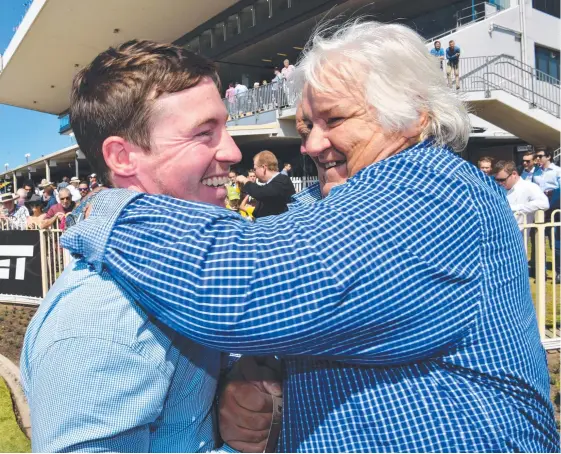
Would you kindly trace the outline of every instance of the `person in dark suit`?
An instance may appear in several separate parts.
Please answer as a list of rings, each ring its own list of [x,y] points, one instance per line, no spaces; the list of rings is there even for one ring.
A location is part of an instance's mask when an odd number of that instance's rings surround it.
[[[238,176],[237,181],[244,185],[243,191],[247,194],[256,199],[257,204],[253,214],[256,219],[262,217],[280,214],[288,210],[287,205],[291,200],[291,196],[296,192],[292,183],[289,177],[279,172],[277,159],[273,153],[269,151],[263,151],[254,156],[254,167],[257,178],[262,184],[254,183],[250,182],[246,176]]]

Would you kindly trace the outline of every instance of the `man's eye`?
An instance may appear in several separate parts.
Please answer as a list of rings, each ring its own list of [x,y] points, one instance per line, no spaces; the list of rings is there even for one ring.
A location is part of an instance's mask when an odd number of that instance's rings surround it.
[[[212,135],[212,131],[208,130],[207,131],[203,131],[197,134],[196,133],[196,137],[205,137],[210,136]]]

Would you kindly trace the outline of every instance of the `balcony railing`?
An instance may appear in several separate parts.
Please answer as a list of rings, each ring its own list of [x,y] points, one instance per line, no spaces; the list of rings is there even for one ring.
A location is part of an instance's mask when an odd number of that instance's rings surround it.
[[[490,57],[469,57],[460,59],[461,89],[468,92],[483,91],[488,98],[492,90],[501,90],[529,103],[530,107],[538,108],[560,118],[560,106],[561,98],[560,81],[543,72],[521,62],[510,56],[504,54]]]
[[[293,84],[289,81],[285,80],[279,83],[272,83],[247,90],[234,96],[223,98],[223,101],[228,110],[231,119],[235,119],[277,109],[289,108],[294,106],[296,102],[296,97],[294,91]]]

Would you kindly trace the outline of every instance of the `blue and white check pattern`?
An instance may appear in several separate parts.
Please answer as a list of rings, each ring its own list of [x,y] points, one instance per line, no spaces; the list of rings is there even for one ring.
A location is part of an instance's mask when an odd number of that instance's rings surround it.
[[[289,210],[302,207],[304,205],[313,203],[322,199],[321,191],[319,182],[311,185],[305,188],[301,191],[291,196],[293,201],[290,205],[288,205]]]
[[[99,266],[102,260],[117,281],[139,296],[146,309],[175,330],[209,347],[246,354],[280,354],[285,360],[283,450],[291,452],[436,452],[493,451],[558,452],[560,447],[549,395],[549,377],[530,293],[523,242],[502,188],[447,149],[424,142],[364,169],[320,202],[250,224],[224,209],[157,196],[133,196],[115,223],[95,214],[65,234],[64,245]],[[96,202],[111,207],[117,193],[106,192]],[[100,234],[108,238],[103,248],[92,254],[92,245]]]
[[[215,428],[212,410],[222,354],[186,339],[149,316],[137,303],[136,295],[126,294],[106,270],[95,270],[83,260],[75,260],[64,272],[46,296],[28,328],[21,357],[22,382],[30,406],[33,432],[32,447],[35,452],[199,452],[212,450],[215,445]],[[113,197],[114,205],[100,214],[109,219],[131,197]],[[91,246],[93,250],[101,250],[107,238],[101,235]],[[225,445],[221,452],[236,452]]]

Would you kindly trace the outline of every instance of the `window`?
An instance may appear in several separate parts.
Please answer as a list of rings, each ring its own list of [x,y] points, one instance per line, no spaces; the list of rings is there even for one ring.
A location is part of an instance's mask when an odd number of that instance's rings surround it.
[[[558,81],[560,77],[560,53],[559,51],[536,45],[535,47],[535,51],[536,69],[552,77]],[[547,78],[542,75],[542,79],[549,79]]]
[[[254,5],[255,17],[255,23],[258,24],[262,23],[267,20],[271,17],[270,4],[270,0],[257,0]]]
[[[195,37],[195,38],[188,42],[184,47],[189,50],[195,53],[199,53],[200,51],[199,37]]]
[[[226,33],[227,39],[229,39],[233,37],[238,35],[240,32],[240,27],[238,14],[236,14],[231,16],[227,19],[226,26]]]
[[[254,26],[254,10],[253,6],[251,6],[244,8],[239,14],[239,15],[241,30],[243,31]]]
[[[201,34],[199,38],[200,46],[200,53],[204,54],[204,53],[209,51],[212,47],[212,34],[211,30],[206,30]]]
[[[291,6],[291,0],[271,0],[272,2],[272,12],[273,16],[290,8]]]
[[[224,24],[225,23],[221,22],[217,24],[212,28],[212,42],[211,44],[213,48],[217,47],[218,46],[225,41],[225,35]]]
[[[556,17],[560,18],[560,0],[533,0],[533,8]]]

